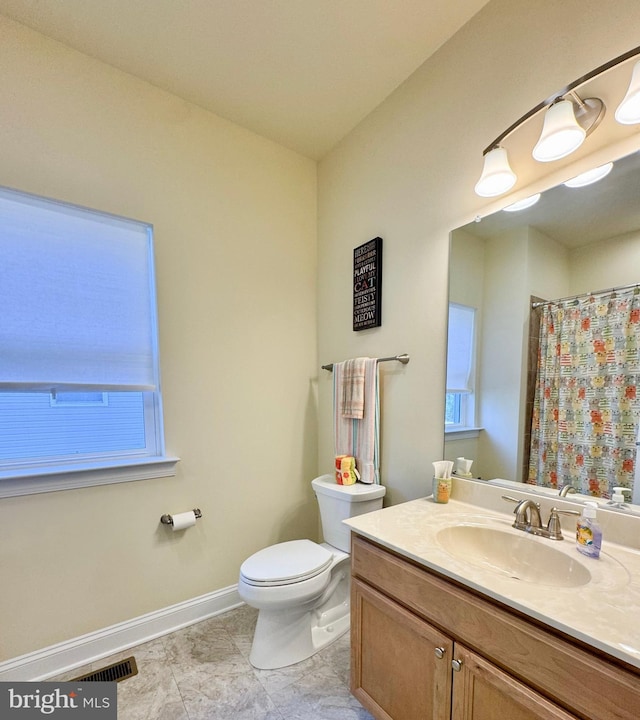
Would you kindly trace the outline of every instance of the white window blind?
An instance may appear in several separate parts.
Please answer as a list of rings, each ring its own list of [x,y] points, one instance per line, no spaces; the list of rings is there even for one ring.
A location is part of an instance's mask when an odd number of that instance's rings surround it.
[[[2,260],[2,279],[0,289],[0,390],[154,390],[157,384],[155,345],[156,338],[151,237],[151,229],[148,225],[0,188],[0,256]]]
[[[475,309],[467,306],[450,303],[449,308],[447,366],[446,393],[473,393],[473,386],[471,371],[473,362]]]
[[[152,229],[150,225],[0,187],[0,256],[2,263],[0,293],[0,497],[4,497],[172,475],[178,458],[165,456],[159,372]]]

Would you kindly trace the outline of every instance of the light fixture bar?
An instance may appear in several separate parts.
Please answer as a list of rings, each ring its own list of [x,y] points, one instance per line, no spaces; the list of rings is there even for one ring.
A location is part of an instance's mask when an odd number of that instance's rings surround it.
[[[585,130],[586,136],[590,135],[592,131],[596,129],[604,117],[606,110],[605,106],[602,100],[598,98],[587,98],[582,100],[574,90],[566,94],[575,102],[575,115],[577,123]]]
[[[510,126],[486,147],[482,154],[485,155],[497,146],[521,125],[538,113],[548,107],[556,100],[569,94],[594,77],[598,76],[632,58],[640,55],[640,46],[635,48],[607,62],[574,81],[565,87],[537,105],[525,114]]]

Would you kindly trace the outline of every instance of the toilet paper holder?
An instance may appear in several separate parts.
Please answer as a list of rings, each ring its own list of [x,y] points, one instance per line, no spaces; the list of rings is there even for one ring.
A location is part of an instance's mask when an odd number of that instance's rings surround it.
[[[171,514],[163,514],[160,519],[160,523],[167,525],[173,525],[173,518]],[[194,508],[193,511],[196,519],[200,519],[202,516],[201,510],[197,508]]]

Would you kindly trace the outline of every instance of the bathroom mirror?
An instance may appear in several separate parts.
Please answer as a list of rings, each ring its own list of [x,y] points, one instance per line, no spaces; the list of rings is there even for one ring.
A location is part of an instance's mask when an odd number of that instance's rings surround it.
[[[532,297],[550,300],[591,293],[610,288],[640,283],[640,153],[636,152],[616,161],[608,176],[594,184],[574,189],[561,185],[544,192],[535,206],[516,212],[501,211],[451,232],[449,302],[464,307],[475,308],[475,353],[470,369],[470,392],[448,394],[447,409],[450,424],[445,428],[445,459],[462,457],[473,459],[472,475],[492,482],[523,481],[527,478],[534,376],[528,354],[537,355],[535,323],[530,323]],[[640,472],[633,492],[633,503],[640,503]],[[530,352],[530,329],[534,336]]]

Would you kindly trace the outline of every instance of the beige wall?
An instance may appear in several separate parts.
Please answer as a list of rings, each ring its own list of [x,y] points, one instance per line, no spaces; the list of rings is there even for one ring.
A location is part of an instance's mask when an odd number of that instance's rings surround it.
[[[589,292],[638,282],[638,269],[640,265],[640,233],[634,232],[570,250],[571,278],[570,294]]]
[[[512,480],[517,479],[523,346],[526,336],[524,326],[528,310],[527,278],[528,228],[517,228],[488,239],[485,248],[485,288],[482,312],[482,336],[479,345],[479,395],[479,424],[483,429],[479,436],[478,448],[479,468],[483,479],[502,478]]]
[[[325,158],[319,165],[319,351],[322,362],[365,354],[381,356],[408,351],[412,361],[403,369],[382,366],[383,379],[381,475],[389,490],[387,502],[397,502],[426,494],[433,462],[442,456],[448,239],[449,231],[470,221],[490,204],[474,195],[473,187],[481,171],[481,152],[496,136],[533,106],[569,82],[638,44],[637,29],[640,22],[640,4],[633,0],[604,3],[599,0],[537,0],[493,0]],[[382,328],[354,334],[349,324],[351,249],[378,234],[384,238],[384,262]],[[322,465],[332,456],[330,380],[320,377],[319,452]]]
[[[485,240],[471,234],[460,228],[452,236],[450,245],[449,280],[449,301],[476,308],[474,331],[477,343],[483,336],[483,314],[485,265]],[[483,477],[483,465],[478,451],[479,439],[477,433],[470,437],[465,434],[461,436],[453,432],[444,439],[443,458],[454,462],[458,456],[473,460],[472,472],[477,476]],[[476,393],[473,398],[468,398],[466,402],[473,402],[473,413],[469,407],[469,420],[477,421],[479,409],[475,404],[475,399],[480,391],[480,359],[476,353],[472,374],[473,383]]]
[[[573,266],[570,260],[570,253],[564,245],[532,227],[528,227],[527,293],[545,299],[553,299],[566,296],[570,293],[571,274],[573,270]]]
[[[495,235],[485,240],[460,229],[453,232],[450,250],[450,276],[449,299],[476,307],[477,350],[476,379],[477,421],[482,429],[476,439],[455,440],[455,435],[447,438],[444,451],[448,460],[461,455],[474,460],[473,472],[483,479],[521,480],[525,434],[525,411],[530,299],[532,295],[547,298],[561,297],[568,295],[569,279],[568,251],[565,247],[532,227],[522,226]]]
[[[181,458],[176,477],[0,500],[0,578],[0,661],[236,583],[241,560],[271,542],[316,534],[318,512],[309,484],[316,467],[316,164],[144,83],[0,18],[0,184],[147,221],[154,224],[159,308],[159,323],[167,450]],[[160,514],[190,509],[200,507],[205,517],[179,538],[159,525]]]

